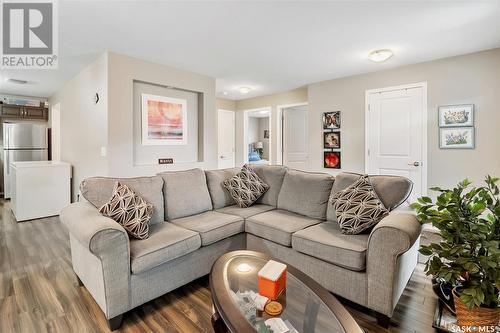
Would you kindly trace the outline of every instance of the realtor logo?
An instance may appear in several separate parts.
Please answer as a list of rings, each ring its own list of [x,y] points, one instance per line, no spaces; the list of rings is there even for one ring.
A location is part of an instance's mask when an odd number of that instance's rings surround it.
[[[2,30],[1,55],[1,61],[0,68],[5,69],[53,69],[57,68],[57,45],[56,4],[54,0],[31,0],[23,1],[18,0],[16,1],[1,1]]]

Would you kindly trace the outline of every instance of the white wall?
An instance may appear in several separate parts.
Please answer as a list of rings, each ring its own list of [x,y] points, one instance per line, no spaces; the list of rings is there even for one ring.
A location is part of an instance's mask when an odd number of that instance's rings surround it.
[[[258,141],[259,141],[259,118],[249,116],[251,117],[248,118],[247,135],[248,139],[248,143],[249,145],[253,144]]]
[[[264,130],[269,130],[269,117],[265,117],[263,118],[259,118],[258,135],[258,141],[264,142],[263,143],[263,159],[269,159],[269,138],[264,138]]]
[[[107,54],[103,54],[96,60],[63,86],[57,93],[50,97],[49,102],[51,106],[60,103],[60,120],[61,128],[60,135],[61,149],[60,154],[61,160],[70,163],[73,167],[72,194],[72,200],[75,200],[81,180],[92,176],[107,175],[108,171],[107,158],[101,156],[101,147],[106,147],[108,138],[107,97]],[[101,98],[98,104],[93,104],[92,97],[97,92]]]
[[[426,81],[428,86],[428,186],[450,186],[467,177],[476,182],[482,181],[486,174],[500,175],[500,49],[487,51],[371,73],[311,84],[308,90],[309,103],[310,165],[312,169],[325,172],[336,172],[329,169],[323,169],[323,158],[321,116],[324,111],[342,110],[342,170],[360,172],[364,172],[365,154],[364,148],[365,94],[366,89],[372,89]],[[438,106],[443,105],[457,104],[473,103],[475,107],[476,149],[471,150],[439,150],[438,139]]]

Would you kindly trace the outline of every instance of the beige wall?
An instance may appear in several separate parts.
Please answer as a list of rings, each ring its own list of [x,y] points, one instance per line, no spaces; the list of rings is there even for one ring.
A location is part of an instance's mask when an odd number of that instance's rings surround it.
[[[109,121],[108,132],[108,172],[110,176],[120,176],[124,177],[146,175],[150,175],[167,170],[180,170],[194,168],[212,169],[217,168],[217,119],[215,109],[216,105],[215,96],[215,79],[210,77],[173,68],[109,52],[108,59],[108,117]],[[203,138],[202,156],[203,160],[198,162],[175,163],[171,165],[159,165],[153,162],[149,165],[134,165],[133,118],[134,111],[133,90],[133,84],[134,80],[191,91],[203,93],[203,100],[201,106],[203,110],[203,117],[198,117],[198,122],[202,122],[202,132],[198,134]],[[168,146],[165,146],[165,157],[169,157]]]
[[[307,103],[308,99],[308,92],[307,88],[300,88],[287,92],[241,100],[236,102],[236,129],[236,165],[242,165],[244,162],[244,111],[252,109],[267,108],[268,106],[271,110],[271,120],[269,125],[270,131],[270,150],[271,164],[276,164],[280,159],[281,154],[278,150],[279,137],[278,106],[300,103]]]
[[[80,181],[90,176],[107,175],[108,170],[106,157],[101,156],[101,147],[107,147],[107,123],[107,54],[104,54],[84,69],[75,77],[66,83],[60,91],[50,97],[49,102],[51,106],[60,103],[61,143],[61,160],[69,163],[73,166],[72,195],[72,200],[76,200]],[[97,105],[93,103],[92,98],[97,91],[101,99]]]
[[[219,110],[219,109],[231,111],[236,111],[236,101],[227,99],[217,98],[216,101],[216,109]]]
[[[428,86],[428,186],[450,186],[467,177],[475,181],[481,181],[487,173],[500,175],[500,49],[493,50],[418,64],[367,74],[316,83],[309,85],[309,101],[310,115],[309,120],[311,169],[332,172],[331,169],[323,169],[321,114],[326,111],[342,110],[342,169],[348,171],[364,172],[364,152],[365,90],[426,81]],[[460,104],[473,103],[475,108],[476,146],[475,150],[440,150],[438,143],[438,122],[437,108],[441,105]]]

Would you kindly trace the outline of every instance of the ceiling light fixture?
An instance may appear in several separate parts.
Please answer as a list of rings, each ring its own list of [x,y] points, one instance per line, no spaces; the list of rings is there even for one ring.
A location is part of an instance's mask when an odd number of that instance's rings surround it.
[[[239,87],[238,90],[241,94],[246,94],[250,92],[251,90],[252,92],[252,88],[247,86],[241,86],[243,87]]]
[[[226,91],[222,91],[222,95],[227,96],[228,94],[228,92]]]
[[[368,58],[373,61],[376,62],[382,62],[387,60],[393,56],[393,52],[389,49],[379,49],[381,50],[376,50],[369,53]]]
[[[20,85],[26,84],[29,82],[25,80],[24,80],[8,78],[5,78],[5,82],[9,83],[18,84],[22,84]]]

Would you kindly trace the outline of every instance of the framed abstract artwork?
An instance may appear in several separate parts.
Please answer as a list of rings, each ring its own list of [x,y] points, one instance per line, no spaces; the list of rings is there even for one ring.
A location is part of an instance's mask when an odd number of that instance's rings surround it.
[[[187,145],[187,100],[183,99],[146,94],[141,94],[142,102],[142,145]]]
[[[324,154],[324,168],[328,168],[339,169],[341,168],[341,153],[339,152],[329,152],[325,151]]]
[[[445,127],[439,129],[440,149],[475,149],[475,132],[474,127],[451,127],[449,128]]]
[[[323,129],[340,129],[341,124],[340,111],[335,111],[333,112],[327,112],[323,113]]]
[[[323,132],[324,136],[323,141],[325,150],[326,149],[337,149],[341,148],[341,136],[340,131],[335,131],[331,132]]]
[[[438,110],[439,120],[439,127],[466,127],[474,125],[474,104],[466,104],[464,105],[458,105],[440,106]]]

